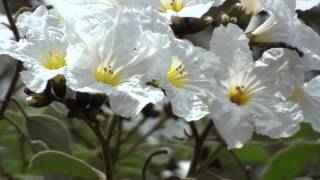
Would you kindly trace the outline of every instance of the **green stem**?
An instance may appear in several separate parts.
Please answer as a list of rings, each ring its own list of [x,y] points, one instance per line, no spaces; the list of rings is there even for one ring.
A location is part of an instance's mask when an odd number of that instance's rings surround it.
[[[4,99],[0,108],[0,117],[3,116],[7,108],[10,101],[11,97],[13,94],[17,83],[19,78],[19,73],[22,67],[22,65],[21,61],[17,61],[15,66],[14,73],[13,77],[12,78],[8,89],[6,93],[5,94]],[[7,0],[2,0],[3,6],[7,17],[9,22],[16,41],[19,41],[20,39],[19,31],[18,30],[16,26],[13,18],[11,14]]]
[[[111,151],[110,147],[110,142],[114,132],[117,122],[118,121],[120,120],[120,117],[115,115],[111,121],[109,126],[107,134],[105,135],[100,125],[101,124],[94,123],[94,124],[88,119],[84,119],[87,124],[92,130],[94,132],[100,143],[103,157],[104,163],[105,173],[107,180],[113,180],[113,175],[112,170],[113,170],[112,166]]]
[[[203,162],[198,169],[194,172],[192,176],[196,176],[195,177],[206,170],[210,165],[217,157],[218,153],[225,147],[224,143],[220,143],[216,149],[209,154],[206,160],[206,161]]]
[[[122,143],[121,141],[122,131],[123,122],[121,119],[117,125],[117,133],[115,146],[112,152],[114,153],[113,160],[113,164],[115,164],[117,162],[119,154],[120,147]]]
[[[145,141],[145,139],[151,135],[157,130],[162,127],[162,126],[165,122],[167,120],[167,116],[165,115],[163,115],[157,124],[151,129],[142,137],[129,148],[128,151],[124,152],[120,157],[121,158],[125,157],[133,152],[134,152],[134,151],[141,143]]]
[[[229,150],[229,152],[231,155],[235,160],[242,171],[243,172],[246,179],[249,180],[251,179],[250,175],[250,171],[249,170],[243,163],[236,154],[233,150]]]
[[[128,132],[124,139],[121,141],[122,144],[128,141],[133,135],[141,126],[142,125],[146,122],[147,118],[142,118],[144,119],[140,120],[138,124]]]
[[[188,172],[187,177],[192,177],[197,168],[198,165],[200,160],[202,149],[202,147],[206,138],[210,132],[213,126],[213,123],[210,119],[206,127],[200,136],[194,123],[195,122],[190,122],[189,124],[193,134],[194,140],[194,148],[191,163]]]

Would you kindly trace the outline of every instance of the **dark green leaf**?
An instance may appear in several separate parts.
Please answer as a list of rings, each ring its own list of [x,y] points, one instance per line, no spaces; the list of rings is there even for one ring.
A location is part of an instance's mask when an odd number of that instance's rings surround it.
[[[98,170],[94,168],[85,162],[75,157],[69,155],[62,152],[54,151],[43,151],[32,157],[30,165],[30,168],[35,170],[39,170],[44,173],[51,173],[68,176],[79,177],[89,179],[99,180],[104,179],[104,174]]]
[[[249,145],[249,144],[240,149],[235,150],[236,153],[239,158],[243,161],[249,163],[267,163],[270,157],[270,155],[267,150],[260,146],[256,145]]]
[[[263,179],[266,180],[289,179],[293,179],[299,175],[304,169],[309,161],[319,153],[320,148],[320,144],[316,143],[301,142],[290,146],[282,150],[269,161],[269,163],[268,167],[264,173],[263,175]]]
[[[37,115],[33,116],[30,116],[26,122],[27,130],[33,140],[39,140],[44,142],[50,149],[64,152],[69,153],[71,152],[70,143],[70,136],[69,131],[68,131],[66,126],[60,121],[54,118],[49,116],[44,116]]]

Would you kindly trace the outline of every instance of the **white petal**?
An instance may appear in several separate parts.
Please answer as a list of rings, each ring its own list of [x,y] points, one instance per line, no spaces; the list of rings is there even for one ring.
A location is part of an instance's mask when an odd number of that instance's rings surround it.
[[[143,87],[138,80],[131,80],[130,82],[122,84],[121,86],[117,87],[117,92],[114,93],[109,96],[110,103],[111,109],[114,113],[128,118],[131,117],[136,117],[145,106],[150,103],[157,105],[157,104],[161,103],[164,97],[163,93],[161,90],[151,87]]]
[[[314,6],[318,6],[320,4],[320,0],[296,0],[296,5],[295,9],[297,10],[301,10],[303,11],[308,10],[314,7]]]
[[[197,97],[193,94],[189,92],[184,92],[180,90],[169,90],[171,91],[166,91],[167,96],[171,103],[172,110],[175,115],[179,117],[183,118],[187,121],[195,121],[199,120],[208,114],[208,110],[206,105],[204,105],[202,101]]]
[[[180,17],[188,17],[199,18],[207,12],[208,12],[208,11],[212,6],[213,2],[208,2],[210,3],[202,4],[203,3],[191,6],[184,7],[177,15]]]
[[[36,93],[42,93],[46,87],[47,84],[49,80],[60,74],[63,75],[65,74],[65,69],[63,68],[56,70],[50,71],[40,66],[36,65],[31,65],[31,67],[29,67],[28,66],[27,71],[22,71],[21,74],[21,79],[30,90]]]
[[[243,64],[244,63],[254,62],[251,56],[251,51],[249,47],[249,41],[242,30],[237,26],[232,24],[230,24],[226,27],[222,26],[216,29],[213,34],[210,45],[210,50],[212,51],[220,57],[222,61],[223,61],[229,64],[231,63],[232,64],[234,60],[239,60],[240,57]]]
[[[254,119],[256,130],[259,134],[270,136],[268,137],[275,138],[290,137],[299,130],[299,124],[302,120],[302,113],[297,104],[291,103],[280,103],[274,104],[269,107],[256,104],[252,106],[254,112]],[[271,104],[276,102],[270,102]]]
[[[227,143],[228,149],[241,148],[244,144],[246,142],[251,138],[254,128],[253,124],[250,120],[248,114],[244,114],[244,111],[229,102],[221,102],[215,101],[210,103],[211,104],[210,109],[211,113],[211,117],[213,118],[214,123],[218,130],[220,134]]]

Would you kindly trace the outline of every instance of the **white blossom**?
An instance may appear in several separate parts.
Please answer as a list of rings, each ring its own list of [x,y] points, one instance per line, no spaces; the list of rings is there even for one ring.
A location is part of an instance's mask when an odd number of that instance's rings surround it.
[[[105,11],[101,16],[97,17],[95,22],[91,25],[92,29],[85,38],[80,35],[73,40],[68,52],[67,60],[69,60],[67,78],[67,83],[70,88],[76,91],[90,93],[103,93],[109,96],[110,105],[113,112],[124,117],[136,117],[145,105],[152,103],[156,104],[161,101],[163,97],[163,93],[159,90],[152,87],[147,87],[141,80],[149,70],[152,62],[149,57],[157,53],[157,47],[161,48],[165,48],[169,42],[167,39],[161,40],[166,37],[141,28],[142,24],[135,16],[136,14],[129,10],[124,8],[113,8]]]
[[[294,1],[266,0],[267,1],[259,0],[252,0],[248,2],[256,4],[257,2],[264,9],[258,12],[253,16],[249,25],[245,31],[253,42],[264,43],[277,43],[281,42],[293,47],[297,48],[304,53],[304,57],[306,70],[314,70],[319,69],[320,63],[320,36],[312,29],[299,20],[296,15],[294,10],[295,6]]]
[[[208,70],[206,64],[207,66],[208,59],[217,60],[217,57],[212,54],[208,53],[203,49],[198,47],[193,46],[190,42],[175,39],[169,48],[159,52],[162,55],[155,57],[157,62],[154,65],[154,71],[147,80],[150,80],[160,88],[163,89],[172,108],[173,114],[188,121],[192,121],[199,120],[209,113],[208,112],[207,108],[199,98],[203,93],[207,91],[214,82],[210,82],[204,75],[204,72]]]
[[[219,67],[221,71],[212,71],[212,76],[217,80],[217,85],[212,92],[214,96],[208,100],[211,116],[219,132],[227,143],[229,149],[242,147],[245,142],[250,139],[254,130],[258,133],[264,135],[274,138],[288,137],[295,133],[299,128],[298,124],[301,120],[301,113],[297,104],[286,102],[275,96],[278,91],[280,85],[277,81],[279,75],[281,75],[281,69],[270,64],[264,63],[263,58],[271,58],[268,56],[264,56],[258,61],[254,62],[251,56],[251,52],[248,45],[248,40],[242,31],[236,25],[230,25],[227,27],[220,27],[214,33],[211,45],[211,50],[215,52],[223,61],[223,65]]]
[[[39,93],[43,91],[47,85],[47,81],[59,75],[64,75],[66,64],[66,51],[68,44],[65,31],[64,30],[63,25],[59,24],[58,18],[49,14],[45,7],[41,6],[32,13],[27,13],[22,15],[23,18],[18,18],[17,24],[20,32],[22,32],[22,39],[18,42],[12,40],[0,42],[1,46],[0,50],[0,54],[5,54],[23,62],[23,64],[26,70],[21,72],[21,77],[28,88],[35,92]]]

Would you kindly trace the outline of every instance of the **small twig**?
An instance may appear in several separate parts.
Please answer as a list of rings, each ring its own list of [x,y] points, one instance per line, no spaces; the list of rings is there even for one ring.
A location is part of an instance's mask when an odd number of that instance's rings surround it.
[[[190,122],[189,125],[191,129],[192,133],[192,135],[195,139],[199,139],[199,135],[198,131],[194,122]]]
[[[8,89],[6,93],[2,104],[0,108],[0,117],[2,117],[7,108],[12,95],[13,95],[17,82],[19,78],[19,73],[22,67],[22,63],[19,61],[17,61],[16,64],[13,77],[12,78]],[[5,10],[6,15],[10,24],[12,31],[15,37],[15,40],[18,41],[20,40],[20,37],[18,29],[11,14],[7,0],[2,0],[3,6]]]
[[[144,165],[142,171],[142,180],[147,180],[146,175],[147,169],[152,159],[156,156],[164,154],[168,154],[169,153],[168,150],[158,150],[156,151],[149,155],[149,156],[145,162],[144,161]]]
[[[241,169],[244,174],[246,179],[249,180],[251,179],[250,175],[250,171],[249,168],[246,167],[239,158],[233,150],[228,150],[228,151],[235,160]],[[220,141],[225,145],[223,146],[227,148],[227,144],[221,136],[217,131],[215,128],[215,131],[213,131],[217,138],[221,140]]]
[[[213,123],[210,119],[206,127],[200,136],[193,121],[189,123],[194,137],[194,148],[191,163],[188,172],[187,177],[193,176],[193,174],[196,170],[199,163],[203,145],[205,140],[213,126]]]
[[[119,157],[121,158],[125,157],[135,151],[133,150],[136,149],[145,139],[151,135],[163,125],[167,119],[167,117],[165,114],[159,121],[156,125],[152,126],[154,127],[152,128],[142,137],[137,141],[124,153]]]
[[[121,142],[121,144],[122,144],[128,141],[132,136],[141,126],[142,125],[147,121],[147,118],[142,118],[144,119],[140,120],[138,124],[129,131],[125,137]]]
[[[251,179],[250,175],[250,171],[248,167],[242,163],[242,162],[233,150],[229,150],[229,152],[231,155],[235,160],[243,172],[245,176],[246,179],[249,180]]]
[[[214,177],[219,180],[226,180],[226,178],[224,178],[214,173],[207,170],[206,169],[205,173]]]
[[[117,161],[119,156],[120,146],[121,146],[121,142],[122,130],[123,122],[122,120],[118,122],[117,127],[117,133],[115,146],[112,152],[114,153],[113,159],[112,160],[114,165]]]
[[[224,142],[220,143],[218,147],[213,151],[209,154],[207,158],[194,173],[194,176],[197,176],[198,175],[208,168],[212,162],[216,159],[218,154],[225,146]]]
[[[105,135],[100,125],[101,124],[92,124],[92,123],[89,119],[85,118],[83,119],[92,130],[95,134],[99,141],[101,146],[103,156],[105,171],[105,173],[107,180],[113,180],[113,172],[112,174],[113,169],[112,164],[111,151],[110,147],[111,147],[110,142],[112,137],[114,133],[114,130],[118,121],[120,120],[120,117],[116,115],[115,115],[111,121],[109,126],[107,134]]]

